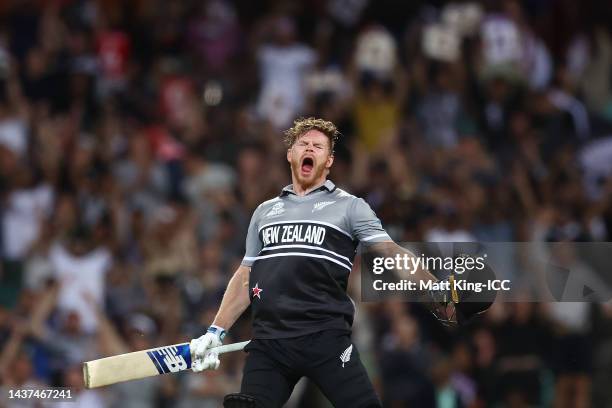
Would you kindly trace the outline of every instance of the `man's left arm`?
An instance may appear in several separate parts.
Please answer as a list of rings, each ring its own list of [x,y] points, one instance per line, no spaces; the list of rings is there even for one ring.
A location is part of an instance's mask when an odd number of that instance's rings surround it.
[[[368,254],[388,258],[393,258],[398,254],[411,258],[416,257],[413,253],[397,244],[392,239],[382,226],[382,223],[368,204],[360,198],[355,200],[349,213],[351,225],[351,232],[356,240],[362,245],[362,249],[366,250]],[[411,274],[410,280],[437,281],[439,280],[426,269],[422,268],[416,268]],[[400,271],[395,271],[397,276],[402,275]]]
[[[362,199],[356,199],[349,212],[351,232],[355,239],[359,241],[362,246],[362,252],[366,251],[368,255],[377,257],[394,258],[399,255],[403,258],[416,258],[415,254],[395,243],[384,229],[379,219],[367,203]],[[456,325],[458,317],[455,311],[460,311],[460,296],[452,287],[448,290],[415,290],[413,299],[422,303],[429,309],[440,322],[446,325]],[[422,267],[415,267],[407,276],[404,270],[389,270],[397,277],[416,282],[440,281],[430,271]],[[462,317],[467,320],[471,315]],[[417,261],[411,265],[420,265]],[[432,287],[427,284],[422,287]],[[421,287],[420,283],[417,287]]]

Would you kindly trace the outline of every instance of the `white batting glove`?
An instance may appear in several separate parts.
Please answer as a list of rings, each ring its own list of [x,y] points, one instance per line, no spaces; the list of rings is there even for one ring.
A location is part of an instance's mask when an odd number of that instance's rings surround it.
[[[193,371],[196,372],[207,370],[217,370],[220,365],[220,361],[217,353],[213,352],[206,353],[206,356],[201,364],[197,364]]]
[[[217,326],[211,325],[205,334],[198,338],[190,341],[190,349],[192,353],[192,370],[195,372],[200,372],[209,369],[218,369],[220,362],[218,357],[218,353],[211,352],[212,348],[220,346],[226,333],[224,329]]]

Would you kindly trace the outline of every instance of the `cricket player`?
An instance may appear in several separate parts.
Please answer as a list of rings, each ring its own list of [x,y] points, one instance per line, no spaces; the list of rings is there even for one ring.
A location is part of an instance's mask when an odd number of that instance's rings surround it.
[[[297,381],[304,375],[315,383],[335,407],[365,408],[382,407],[361,362],[359,353],[350,338],[355,306],[346,292],[349,276],[358,244],[382,247],[380,251],[403,250],[393,242],[367,203],[337,187],[327,178],[334,161],[334,146],[339,134],[333,123],[320,119],[309,118],[295,121],[294,126],[286,132],[287,160],[290,164],[292,184],[284,187],[278,196],[259,205],[252,216],[246,239],[246,254],[229,282],[217,314],[206,334],[190,342],[194,353],[193,370],[218,369],[220,362],[217,355],[209,350],[221,344],[226,333],[248,306],[252,307],[253,339],[245,349],[248,353],[244,369],[240,393],[226,396],[224,407],[281,407],[288,399]],[[432,310],[444,320],[452,320],[454,304],[443,299],[436,301],[434,296],[431,300]],[[413,279],[436,279],[426,271],[419,271]]]

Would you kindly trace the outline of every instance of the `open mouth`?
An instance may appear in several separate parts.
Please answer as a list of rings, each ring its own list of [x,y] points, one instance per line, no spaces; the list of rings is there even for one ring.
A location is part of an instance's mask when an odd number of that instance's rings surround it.
[[[314,165],[314,161],[312,158],[308,157],[307,157],[302,160],[301,170],[305,173],[310,173],[313,169]]]

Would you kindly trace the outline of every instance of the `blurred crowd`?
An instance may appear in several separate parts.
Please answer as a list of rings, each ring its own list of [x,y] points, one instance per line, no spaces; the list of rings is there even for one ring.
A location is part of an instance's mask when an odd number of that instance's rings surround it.
[[[253,209],[291,182],[281,134],[297,116],[318,116],[334,122],[342,132],[330,178],[339,186],[367,200],[396,241],[612,241],[612,3],[594,0],[496,0],[472,2],[377,0],[265,0],[2,0],[0,12],[0,389],[46,386],[73,386],[78,407],[218,407],[224,394],[239,391],[243,354],[224,355],[220,371],[158,377],[97,390],[83,390],[80,362],[103,356],[181,342],[201,335],[214,316],[228,279],[243,257],[246,229]],[[482,320],[460,330],[441,327],[417,303],[360,303],[353,332],[356,343],[385,407],[612,407],[612,307],[609,303],[498,303]],[[309,383],[300,383],[291,402],[293,407],[326,407],[324,400]],[[230,331],[226,343],[250,338],[249,316],[247,312]],[[0,407],[31,407],[36,403],[0,399]],[[359,300],[357,271],[353,274],[351,296]]]

